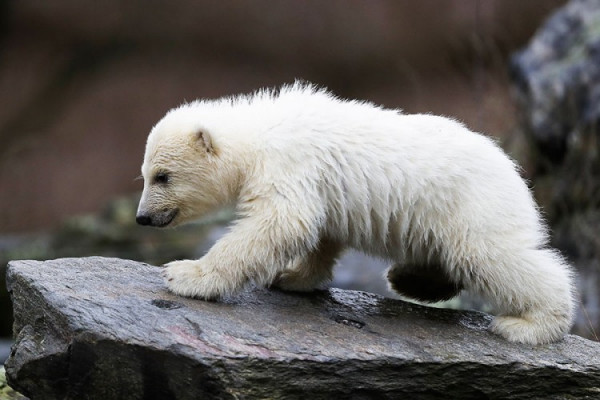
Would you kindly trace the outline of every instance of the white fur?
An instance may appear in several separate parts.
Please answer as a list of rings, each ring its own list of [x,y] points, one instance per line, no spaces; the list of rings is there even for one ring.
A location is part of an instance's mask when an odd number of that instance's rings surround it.
[[[138,213],[178,207],[179,212],[172,224],[182,223],[227,203],[236,203],[239,217],[231,229],[201,260],[171,262],[166,268],[167,287],[178,295],[215,298],[238,292],[249,280],[264,286],[274,285],[293,290],[311,290],[331,277],[331,271],[339,252],[348,246],[388,260],[398,272],[405,265],[441,265],[440,273],[466,289],[479,294],[496,304],[499,314],[490,329],[512,341],[535,344],[559,340],[569,329],[573,313],[572,276],[569,267],[557,252],[547,247],[547,233],[530,192],[518,173],[515,165],[494,142],[450,119],[429,115],[405,115],[396,110],[386,110],[368,103],[341,100],[322,90],[298,83],[275,92],[262,91],[253,95],[189,103],[171,111],[151,130],[142,170],[146,182]],[[173,181],[162,189],[151,183],[151,175],[161,168],[173,172]],[[193,139],[200,130],[210,141],[210,147]]]

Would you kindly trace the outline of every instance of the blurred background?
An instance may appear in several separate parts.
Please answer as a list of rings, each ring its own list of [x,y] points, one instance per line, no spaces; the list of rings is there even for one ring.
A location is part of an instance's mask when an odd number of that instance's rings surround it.
[[[326,86],[341,97],[364,99],[409,113],[432,113],[455,117],[473,129],[494,137],[522,166],[552,227],[554,242],[578,268],[581,306],[573,332],[595,340],[600,327],[598,291],[600,204],[598,144],[600,89],[596,65],[600,65],[600,20],[597,1],[521,0],[331,0],[118,1],[4,0],[0,2],[0,233],[0,276],[4,279],[6,261],[13,259],[100,255],[128,258],[159,264],[178,258],[199,257],[223,232],[233,213],[227,210],[190,226],[164,231],[134,226],[135,207],[143,182],[134,180],[139,174],[147,133],[166,111],[188,100],[217,97],[281,85],[299,78]],[[333,286],[378,292],[390,296],[381,277],[384,265],[351,252],[341,260]],[[2,281],[0,299],[0,335],[8,340],[11,335],[10,302]],[[476,300],[464,297],[447,306],[487,309]]]

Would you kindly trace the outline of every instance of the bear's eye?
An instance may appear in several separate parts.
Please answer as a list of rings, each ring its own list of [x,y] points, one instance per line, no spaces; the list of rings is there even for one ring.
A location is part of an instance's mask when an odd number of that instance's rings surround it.
[[[169,178],[170,179],[168,174],[164,172],[159,172],[154,176],[153,181],[155,183],[161,184],[165,184],[169,182]]]

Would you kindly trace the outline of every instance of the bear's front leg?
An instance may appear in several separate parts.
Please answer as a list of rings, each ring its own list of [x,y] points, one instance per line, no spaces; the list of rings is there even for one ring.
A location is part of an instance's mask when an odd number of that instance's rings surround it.
[[[245,218],[237,222],[228,233],[217,242],[204,257],[198,260],[175,261],[167,264],[164,273],[167,286],[174,293],[182,296],[206,299],[216,299],[239,292],[250,280],[260,286],[267,286],[272,284],[288,264],[299,255],[308,253],[317,246],[318,238],[318,228],[312,225],[310,219],[301,219],[297,216],[286,214],[285,216],[277,215],[277,209],[270,208],[263,214]]]

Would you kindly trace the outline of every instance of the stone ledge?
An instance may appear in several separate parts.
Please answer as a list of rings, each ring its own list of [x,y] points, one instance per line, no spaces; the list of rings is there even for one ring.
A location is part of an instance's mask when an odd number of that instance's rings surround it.
[[[32,399],[251,399],[258,398],[287,399],[374,398],[465,399],[496,398],[511,399],[594,398],[600,395],[600,344],[570,335],[560,343],[536,347],[510,343],[485,330],[492,317],[481,313],[429,308],[366,293],[333,289],[306,294],[264,290],[251,290],[221,302],[208,302],[174,296],[165,290],[159,267],[126,260],[93,257],[45,261],[12,261],[8,265],[7,284],[14,303],[16,343],[5,366],[9,384]]]

